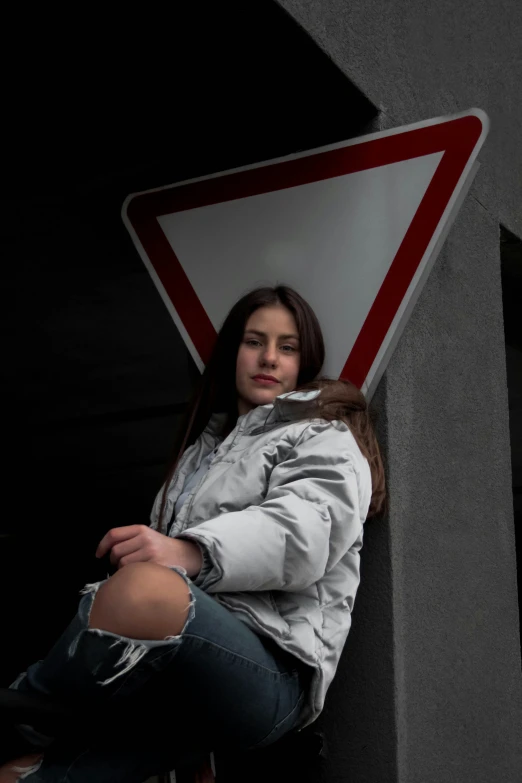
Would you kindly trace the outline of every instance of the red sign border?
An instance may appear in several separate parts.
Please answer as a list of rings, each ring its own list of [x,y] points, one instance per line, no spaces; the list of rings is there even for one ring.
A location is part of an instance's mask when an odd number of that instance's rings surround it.
[[[444,153],[407,231],[348,357],[340,376],[361,388],[366,378],[463,172],[483,131],[483,125],[479,115],[469,115],[364,141],[351,140],[347,145],[248,169],[244,169],[133,196],[127,202],[127,217],[204,364],[208,362],[216,337],[216,331],[156,218],[164,215],[306,184],[436,153]]]

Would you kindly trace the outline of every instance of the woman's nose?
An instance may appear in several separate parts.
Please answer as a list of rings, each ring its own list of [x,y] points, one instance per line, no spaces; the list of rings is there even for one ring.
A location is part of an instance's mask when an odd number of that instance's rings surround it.
[[[277,353],[275,348],[267,347],[263,354],[263,359],[265,363],[273,365],[277,362]]]

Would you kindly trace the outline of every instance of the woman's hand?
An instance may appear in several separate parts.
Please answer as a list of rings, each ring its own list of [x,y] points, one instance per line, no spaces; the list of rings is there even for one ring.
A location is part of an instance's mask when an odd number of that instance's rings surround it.
[[[96,557],[101,558],[110,551],[110,561],[119,568],[131,563],[147,561],[166,566],[177,566],[185,569],[189,577],[197,576],[202,566],[202,555],[199,546],[193,542],[168,537],[144,525],[131,525],[111,529],[100,542],[96,551]]]

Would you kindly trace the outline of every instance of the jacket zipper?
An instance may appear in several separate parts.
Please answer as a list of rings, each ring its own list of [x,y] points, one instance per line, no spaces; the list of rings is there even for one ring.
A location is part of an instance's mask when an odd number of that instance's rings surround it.
[[[175,501],[173,504],[171,518],[167,525],[167,530],[166,535],[169,536],[175,521]],[[170,487],[174,487],[179,476],[181,471],[181,464],[179,464],[171,480],[169,488],[167,490],[167,496],[169,491]],[[158,520],[156,520],[156,524],[158,524]]]
[[[193,493],[188,506],[184,522],[183,522],[179,532],[183,532],[187,527],[190,521],[190,514],[191,510],[196,498],[197,494],[204,483],[208,475],[208,470],[199,483],[194,489]],[[232,448],[238,437],[242,431],[240,426],[232,442],[228,448],[226,454]],[[221,442],[216,448],[216,453],[222,444]],[[209,470],[213,463],[214,463],[215,456],[209,466]]]

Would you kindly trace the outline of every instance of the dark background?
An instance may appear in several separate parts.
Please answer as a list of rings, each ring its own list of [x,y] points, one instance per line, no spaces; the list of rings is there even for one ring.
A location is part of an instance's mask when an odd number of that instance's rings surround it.
[[[3,513],[0,520],[1,624],[4,640],[1,662],[2,685],[6,685],[29,664],[43,655],[74,612],[82,585],[106,576],[105,566],[93,558],[97,543],[111,526],[148,522],[150,510],[172,455],[173,437],[197,371],[121,221],[121,203],[129,193],[341,140],[368,130],[377,112],[281,9],[270,0],[243,3],[195,4],[183,10],[121,18],[80,11],[73,17],[19,19],[5,20],[2,70],[3,143],[0,147],[2,179],[0,216],[2,341],[1,382]]]
[[[504,318],[504,329],[506,348],[506,363],[510,427],[512,478],[517,565],[521,646],[522,649],[522,318],[521,314],[522,292],[522,240],[501,225],[500,235],[502,291]]]

